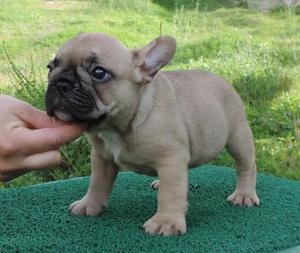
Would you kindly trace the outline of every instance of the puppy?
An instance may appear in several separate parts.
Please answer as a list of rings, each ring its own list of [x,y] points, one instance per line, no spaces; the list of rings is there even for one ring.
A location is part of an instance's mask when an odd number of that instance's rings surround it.
[[[255,151],[252,133],[247,122],[241,99],[231,86],[221,78],[209,72],[195,71],[158,71],[171,61],[176,49],[176,40],[169,36],[162,36],[155,39],[143,48],[131,50],[122,45],[119,41],[107,35],[99,33],[82,33],[66,42],[59,50],[54,60],[49,63],[49,82],[45,100],[48,114],[64,121],[88,122],[87,136],[92,146],[91,158],[92,170],[88,192],[82,199],[73,203],[70,207],[71,212],[77,215],[96,216],[106,208],[108,199],[118,172],[122,170],[130,170],[149,175],[159,175],[159,186],[156,182],[154,187],[159,188],[157,213],[144,224],[145,231],[150,234],[169,235],[185,234],[186,230],[186,221],[188,186],[188,168],[206,163],[214,159],[224,146],[236,160],[238,180],[236,189],[227,199],[234,204],[248,206],[259,205],[259,200],[256,194],[256,174]]]

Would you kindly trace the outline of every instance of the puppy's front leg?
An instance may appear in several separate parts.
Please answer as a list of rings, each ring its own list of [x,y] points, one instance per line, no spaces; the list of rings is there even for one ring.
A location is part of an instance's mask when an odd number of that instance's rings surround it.
[[[188,178],[187,177],[188,174],[187,169],[187,162],[179,161],[177,157],[173,160],[163,161],[156,171],[158,171],[159,179],[158,208],[156,214],[151,218],[144,224],[145,231],[150,234],[157,234],[167,236],[171,235],[184,234],[186,231],[186,223],[185,216],[187,209]]]
[[[92,170],[89,188],[87,193],[80,201],[76,201],[72,204],[69,209],[72,213],[78,215],[95,216],[102,212],[107,206],[108,198],[111,192],[117,173],[117,169],[113,168],[113,163],[110,161],[104,160],[101,155],[97,154],[93,148],[92,151],[91,156]]]

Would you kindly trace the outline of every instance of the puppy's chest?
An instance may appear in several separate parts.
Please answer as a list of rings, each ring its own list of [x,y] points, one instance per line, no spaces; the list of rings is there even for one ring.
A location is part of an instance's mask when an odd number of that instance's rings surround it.
[[[103,130],[98,133],[98,137],[102,139],[104,143],[103,157],[106,159],[112,160],[118,165],[120,170],[135,170],[133,171],[149,174],[146,172],[150,169],[145,166],[141,158],[136,155],[136,151],[128,148],[127,144],[119,133],[115,130]]]

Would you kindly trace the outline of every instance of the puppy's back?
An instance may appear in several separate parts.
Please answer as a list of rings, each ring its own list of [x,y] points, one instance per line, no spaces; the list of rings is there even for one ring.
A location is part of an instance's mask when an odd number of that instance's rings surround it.
[[[239,122],[246,120],[242,102],[239,96],[230,84],[220,77],[212,73],[208,72],[193,70],[185,71],[165,71],[160,73],[170,80],[174,88],[179,108],[185,124],[188,129],[191,154],[191,165],[206,162],[212,160],[224,147],[230,134],[238,126]]]
[[[197,97],[201,97],[203,94],[210,99],[216,99],[222,103],[226,103],[226,99],[233,96],[234,97],[238,96],[237,94],[231,85],[221,77],[217,75],[207,71],[189,70],[185,70],[181,71],[164,71],[162,72],[173,84],[177,94],[180,98],[180,95]]]
[[[231,118],[231,115],[238,114],[244,111],[243,108],[243,104],[240,97],[231,85],[226,80],[219,76],[208,71],[188,70],[181,71],[165,71],[161,73],[170,80],[174,87],[178,101],[182,107],[183,110],[191,108],[199,108],[199,112],[209,111],[215,107],[221,107],[227,117]]]

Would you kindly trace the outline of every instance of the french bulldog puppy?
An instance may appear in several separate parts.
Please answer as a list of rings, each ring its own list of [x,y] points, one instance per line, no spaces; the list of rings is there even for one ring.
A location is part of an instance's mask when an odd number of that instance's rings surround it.
[[[87,122],[88,126],[86,133],[92,146],[91,158],[92,170],[88,192],[82,199],[71,204],[70,211],[77,215],[96,216],[105,209],[118,171],[129,170],[149,175],[158,175],[159,183],[155,182],[155,188],[159,187],[157,212],[143,225],[147,233],[167,236],[186,233],[186,221],[188,186],[188,168],[212,161],[225,146],[236,161],[238,180],[236,190],[226,199],[236,205],[252,206],[260,204],[256,192],[256,174],[255,151],[252,133],[247,122],[241,99],[232,87],[220,77],[211,73],[193,70],[189,71],[160,71],[161,68],[170,62],[176,50],[176,40],[169,36],[162,36],[155,39],[143,48],[130,50],[113,37],[100,33],[82,33],[68,41],[59,49],[54,60],[49,63],[49,83],[45,100],[48,114],[64,121]]]

